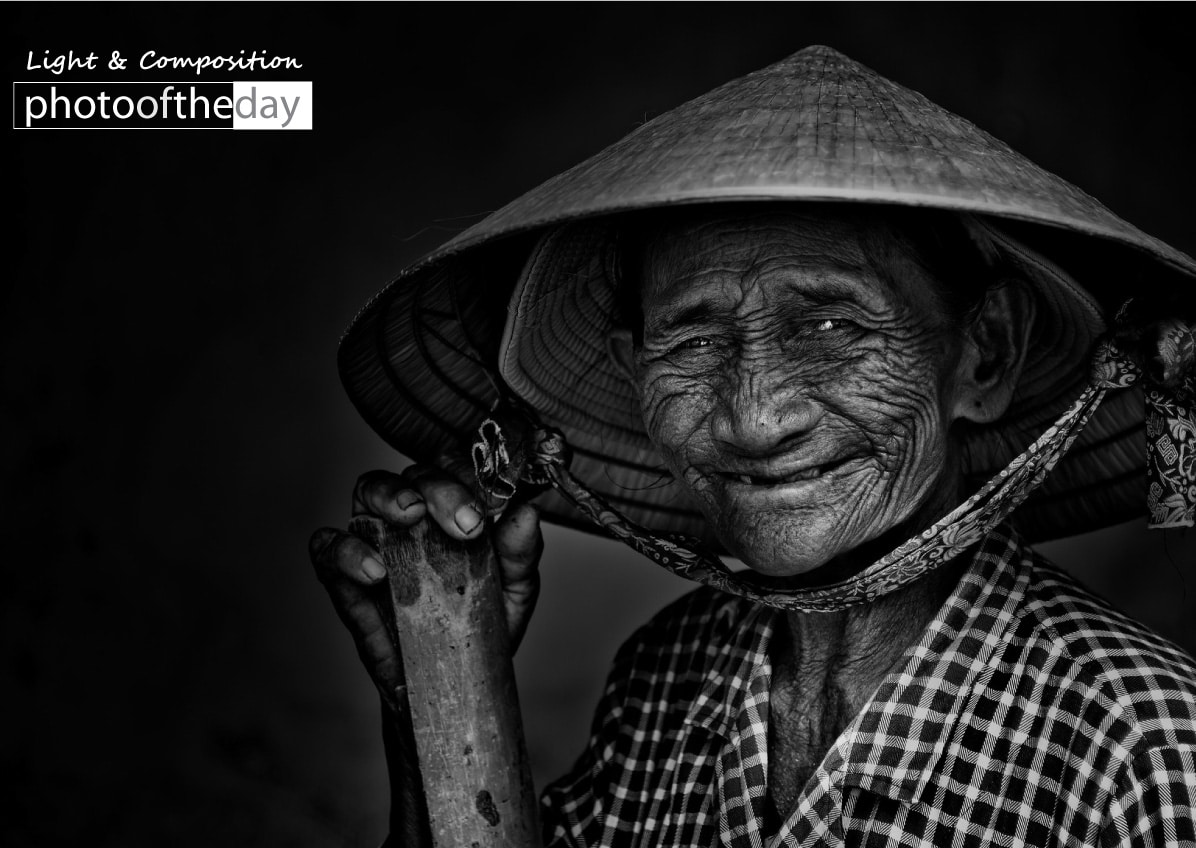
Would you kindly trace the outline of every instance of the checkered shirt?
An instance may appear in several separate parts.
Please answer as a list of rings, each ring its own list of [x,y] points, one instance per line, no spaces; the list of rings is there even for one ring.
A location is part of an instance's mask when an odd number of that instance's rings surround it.
[[[1196,664],[1191,657],[1094,597],[1002,528],[978,545],[963,579],[922,636],[836,741],[800,795],[795,808],[775,835],[764,832],[770,671],[768,647],[779,613],[703,588],[668,607],[634,635],[619,652],[597,713],[590,742],[571,774],[549,787],[542,799],[546,838],[551,846],[734,846],[1028,846],[1196,845]]]

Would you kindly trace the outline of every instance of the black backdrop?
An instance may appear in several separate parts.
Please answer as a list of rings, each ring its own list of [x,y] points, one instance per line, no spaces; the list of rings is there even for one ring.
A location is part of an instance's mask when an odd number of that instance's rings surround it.
[[[358,307],[395,272],[462,226],[675,104],[812,43],[827,43],[974,121],[1100,198],[1127,219],[1190,253],[1196,252],[1191,161],[1193,68],[1188,29],[1176,8],[1108,5],[789,5],[438,6],[42,5],[3,8],[11,81],[29,79],[27,50],[217,55],[253,48],[299,58],[315,87],[314,132],[9,131],[9,268],[2,291],[0,443],[4,732],[0,773],[17,778],[0,800],[0,840],[9,845],[375,845],[383,829],[385,788],[372,691],[306,563],[305,540],[316,525],[343,522],[351,483],[361,470],[402,464],[355,416],[339,387],[333,362],[338,335]],[[634,625],[686,587],[600,539],[549,529],[542,605],[517,663],[538,779],[558,773],[579,749],[609,655]],[[1149,536],[1137,522],[1049,547],[1049,552],[1117,603],[1177,640],[1196,647],[1196,546],[1191,535]]]

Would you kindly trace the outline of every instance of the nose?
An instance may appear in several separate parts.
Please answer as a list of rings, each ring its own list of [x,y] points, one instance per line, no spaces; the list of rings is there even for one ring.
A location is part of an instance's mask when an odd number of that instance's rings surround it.
[[[711,423],[713,438],[727,448],[745,456],[765,457],[782,452],[801,442],[817,425],[823,414],[822,406],[810,398],[807,387],[798,384],[792,379],[780,379],[772,375],[740,371],[717,408]]]

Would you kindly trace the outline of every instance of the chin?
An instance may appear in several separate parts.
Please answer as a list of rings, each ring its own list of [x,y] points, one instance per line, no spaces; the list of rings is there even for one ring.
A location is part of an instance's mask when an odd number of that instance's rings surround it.
[[[696,500],[725,548],[753,571],[771,578],[798,578],[845,558],[853,551],[882,534],[896,516],[884,507],[886,487],[853,467],[826,477],[771,486],[763,486],[717,480],[696,494]]]
[[[844,552],[839,544],[834,544],[827,534],[811,533],[810,526],[802,522],[802,527],[794,527],[790,521],[763,521],[755,523],[745,532],[732,533],[718,532],[719,537],[728,550],[752,570],[762,575],[779,578],[805,575],[829,563]]]
[[[831,508],[781,512],[751,512],[728,510],[722,513],[722,521],[715,525],[716,534],[730,553],[742,561],[750,570],[769,578],[803,578],[802,583],[817,584],[839,582],[882,556],[908,536],[910,527],[877,509],[869,512],[866,504],[856,502],[855,508],[846,512]],[[813,573],[825,569],[821,576]],[[870,514],[873,520],[864,520]]]

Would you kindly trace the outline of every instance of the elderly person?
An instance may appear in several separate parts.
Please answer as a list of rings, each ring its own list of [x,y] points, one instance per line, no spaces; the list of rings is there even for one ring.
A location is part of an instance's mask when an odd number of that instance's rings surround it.
[[[1119,221],[1100,205],[958,118],[826,48],[810,48],[669,113],[488,219],[406,274],[361,313],[342,345],[341,368],[351,395],[373,426],[408,454],[444,460],[361,477],[353,509],[406,526],[432,520],[456,540],[490,534],[504,574],[509,629],[518,641],[536,600],[540,513],[516,495],[497,521],[486,521],[504,486],[552,488],[539,502],[547,517],[577,524],[577,511],[665,566],[706,584],[658,614],[619,651],[582,758],[544,794],[545,839],[552,845],[616,846],[911,845],[1176,845],[1196,843],[1196,664],[1179,649],[1125,618],[1036,555],[1027,542],[1094,528],[1148,508],[1158,526],[1190,525],[1196,497],[1191,326],[1173,317],[1193,300],[1167,301],[1196,275],[1196,262]],[[313,560],[385,698],[393,701],[397,659],[369,587],[385,575],[377,553],[357,537],[329,528],[312,537]],[[529,472],[479,464],[479,482],[451,471],[452,452],[497,402],[515,442],[528,430]],[[391,740],[394,842],[415,845],[423,829],[412,761],[401,740]],[[742,559],[748,573],[726,571],[715,548]],[[1117,313],[1129,293],[1146,302]]]

